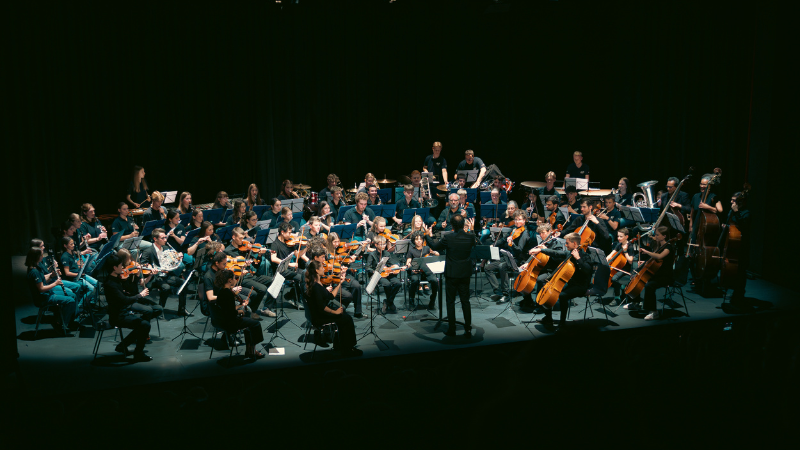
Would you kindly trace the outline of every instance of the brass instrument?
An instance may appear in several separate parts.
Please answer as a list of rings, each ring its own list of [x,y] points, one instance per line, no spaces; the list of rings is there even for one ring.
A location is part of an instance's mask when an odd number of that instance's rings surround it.
[[[653,208],[655,204],[654,197],[653,186],[659,182],[655,180],[644,182],[637,185],[644,193],[635,193],[633,196],[633,201],[634,205],[638,207],[642,207]]]
[[[430,177],[423,177],[421,181],[420,188],[420,195],[423,199],[420,207],[427,208],[432,208],[438,206],[438,199],[433,198],[430,187]]]

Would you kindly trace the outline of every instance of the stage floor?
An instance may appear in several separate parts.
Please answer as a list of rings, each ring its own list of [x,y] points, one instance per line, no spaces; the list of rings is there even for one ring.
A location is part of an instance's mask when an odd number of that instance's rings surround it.
[[[318,365],[341,360],[331,349],[318,348],[312,362],[313,338],[304,350],[304,312],[285,308],[289,320],[281,320],[278,328],[288,341],[277,339],[274,344],[286,352],[282,355],[271,355],[254,362],[235,355],[229,360],[227,350],[216,350],[209,360],[211,329],[206,330],[204,342],[191,336],[172,340],[182,331],[183,319],[174,316],[178,297],[171,296],[165,310],[166,320],[160,320],[160,336],[154,320],[146,352],[155,359],[147,363],[133,363],[114,350],[116,336],[113,330],[105,332],[97,359],[93,360],[95,333],[90,324],[70,337],[58,337],[50,324],[43,324],[35,340],[34,335],[37,310],[19,289],[24,289],[24,269],[21,258],[13,258],[14,280],[17,291],[16,320],[20,367],[27,383],[33,386],[44,384],[56,373],[64,393],[78,392],[234,374],[247,374],[275,369]],[[451,338],[444,335],[447,324],[419,319],[436,317],[422,308],[411,315],[403,308],[405,295],[401,292],[396,299],[399,313],[375,318],[374,325],[379,341],[373,334],[360,339],[358,348],[364,351],[361,360],[544,339],[560,339],[537,324],[525,324],[539,316],[515,305],[522,297],[515,297],[513,306],[504,312],[506,305],[488,301],[491,291],[482,274],[477,278],[483,299],[474,296],[470,299],[473,315],[473,337],[468,339],[460,335]],[[721,306],[723,298],[703,298],[684,287],[689,316],[687,316],[680,295],[675,296],[674,310],[668,307],[660,320],[645,321],[643,313],[607,306],[607,322],[601,304],[592,304],[584,321],[584,299],[571,308],[569,329],[589,328],[603,332],[720,319],[742,314]],[[798,293],[761,280],[748,280],[747,295],[751,307],[745,314],[759,314],[797,309]],[[198,309],[187,321],[189,329],[198,336],[202,335],[206,319]],[[273,335],[274,318],[262,321],[266,344]],[[357,338],[370,326],[370,319],[355,319]],[[456,308],[459,321],[463,317],[459,304]],[[193,309],[197,301],[189,300],[188,307]],[[606,296],[608,301],[613,295],[610,291]],[[244,353],[244,344],[238,350]],[[559,311],[553,317],[558,320]],[[352,314],[352,305],[347,311]]]

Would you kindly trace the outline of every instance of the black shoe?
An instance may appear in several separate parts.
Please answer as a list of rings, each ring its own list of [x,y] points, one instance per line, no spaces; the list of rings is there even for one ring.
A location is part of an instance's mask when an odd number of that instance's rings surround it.
[[[428,311],[429,310],[432,310],[436,308],[436,299],[431,299],[427,306]]]
[[[494,294],[490,296],[490,299],[497,302],[499,299],[503,297],[502,295],[498,294]]]
[[[539,319],[535,321],[540,324],[546,329],[551,332],[554,328],[554,323],[552,319],[553,318],[546,317]]]
[[[463,336],[468,339],[470,339],[472,336],[471,328],[466,328]]]
[[[185,308],[179,311],[178,311],[176,315],[180,317],[190,317],[194,316],[193,314],[189,312],[188,312]]]
[[[314,341],[317,346],[325,348],[326,348],[330,347],[325,338],[320,331],[315,329],[314,334]]]
[[[456,336],[456,333],[454,329],[449,329],[443,333],[447,336],[454,337]]]
[[[430,295],[431,291],[431,290],[428,285],[424,286],[423,290],[425,294],[426,295]]]
[[[510,301],[508,297],[504,296],[502,296],[495,302],[498,304],[502,304],[507,302]]]
[[[153,358],[147,355],[143,352],[135,352],[133,355],[133,360],[137,362],[147,362],[152,361]]]
[[[388,306],[388,311],[391,313],[396,313],[397,311],[396,306],[392,303],[391,302]]]
[[[115,347],[115,351],[120,352],[118,353],[123,353],[123,355],[127,357],[130,353],[130,352],[126,346],[120,343]]]
[[[366,318],[366,315],[362,313],[356,313],[355,312],[354,317],[358,319],[365,318]]]
[[[414,309],[415,305],[415,299],[409,299],[408,303],[407,308],[409,311]]]
[[[381,310],[381,311],[384,315],[387,311],[388,309],[388,307],[386,303],[383,303]]]

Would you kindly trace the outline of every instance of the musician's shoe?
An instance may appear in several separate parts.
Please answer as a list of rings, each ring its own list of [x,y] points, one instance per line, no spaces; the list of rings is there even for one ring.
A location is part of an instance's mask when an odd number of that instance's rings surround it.
[[[469,328],[465,328],[465,331],[463,335],[465,338],[470,339],[472,336],[471,327],[467,327]]]
[[[120,343],[115,347],[115,351],[121,353],[125,356],[127,356],[131,353],[130,352],[125,344]]]
[[[435,298],[431,300],[430,301],[427,306],[428,311],[429,310],[432,310],[436,308],[436,300]]]
[[[516,304],[520,307],[526,307],[530,308],[534,306],[534,303],[532,299],[524,299],[519,302]]]
[[[293,300],[288,300],[288,304],[296,309],[301,310],[305,309],[304,308],[302,304],[303,303],[297,303]]]
[[[635,311],[641,310],[641,306],[637,303],[635,303],[631,302],[624,305],[623,308],[628,310]]]
[[[397,311],[396,307],[393,302],[388,305],[388,308],[389,312],[394,313],[398,312]]]
[[[431,291],[429,286],[427,285],[426,284],[423,288],[425,295],[430,295]]]
[[[490,299],[497,302],[498,301],[504,296],[501,294],[494,294],[490,296]]]
[[[443,333],[447,336],[454,337],[456,336],[456,331],[453,329],[449,329]]]
[[[354,318],[360,319],[362,318],[366,318],[367,316],[365,314],[361,313],[355,313],[354,316]]]
[[[178,311],[176,315],[180,317],[191,317],[195,315],[191,313],[184,308],[184,309]]]
[[[261,321],[262,319],[260,315],[254,312],[253,314],[252,312],[250,318],[254,320]]]
[[[148,362],[153,360],[153,358],[147,355],[143,352],[135,352],[133,355],[133,360],[137,362]]]
[[[330,347],[326,339],[319,330],[315,329],[314,334],[314,341],[316,345],[320,347],[326,348]]]
[[[611,307],[619,305],[620,301],[620,298],[618,297],[614,297],[614,299],[606,306],[610,306]]]
[[[536,322],[542,325],[545,329],[549,331],[553,331],[554,329],[554,323],[552,318],[547,316],[544,317],[536,320]]]
[[[500,304],[505,303],[509,301],[510,301],[508,297],[504,296],[503,296],[497,300],[497,303]]]
[[[646,320],[654,320],[658,319],[660,315],[658,311],[653,311],[644,318]]]
[[[258,311],[258,314],[262,316],[271,317],[276,317],[277,315],[276,313],[272,311],[268,308],[264,308],[264,309]]]
[[[388,308],[387,304],[384,302],[381,308],[381,311],[384,315],[387,312]]]

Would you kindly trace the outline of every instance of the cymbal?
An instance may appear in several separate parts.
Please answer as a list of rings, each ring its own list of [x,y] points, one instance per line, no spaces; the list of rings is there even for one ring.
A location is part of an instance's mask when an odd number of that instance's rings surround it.
[[[411,178],[405,175],[401,175],[399,178],[399,182],[402,184],[410,184],[412,183]]]
[[[592,190],[580,191],[579,194],[582,195],[588,196],[599,197],[605,196],[611,194],[612,189],[595,189],[597,190]]]
[[[390,179],[379,179],[375,181],[380,184],[389,184],[396,183],[396,180]]]
[[[530,188],[538,188],[545,187],[546,183],[545,182],[533,181],[525,181],[521,183],[522,186]]]
[[[301,184],[295,184],[294,187],[294,189],[310,189],[311,187],[312,186]]]
[[[359,192],[357,188],[350,188],[352,189],[347,189],[346,192],[355,193]]]
[[[449,190],[447,186],[443,185],[440,185],[436,187],[438,190],[446,192]]]

